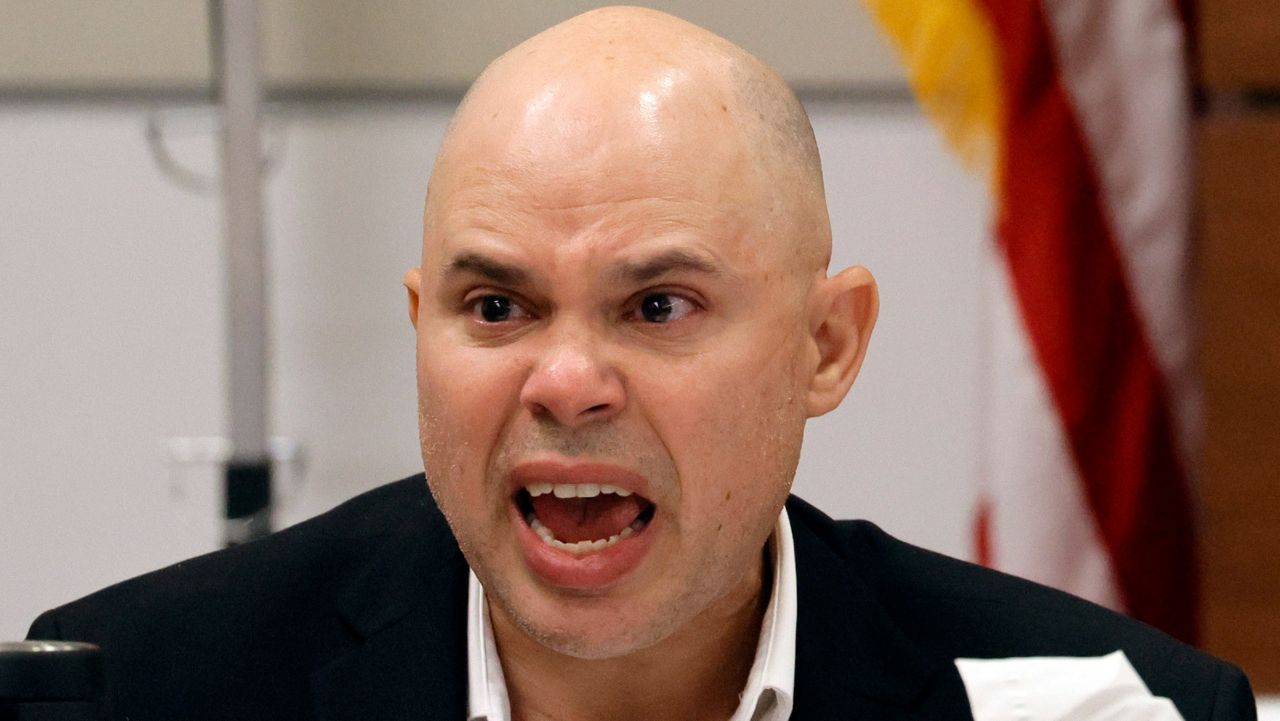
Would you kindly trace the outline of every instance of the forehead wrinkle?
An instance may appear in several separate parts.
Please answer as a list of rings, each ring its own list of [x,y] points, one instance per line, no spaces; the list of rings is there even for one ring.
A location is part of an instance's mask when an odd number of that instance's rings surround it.
[[[610,196],[595,200],[584,200],[577,202],[549,203],[533,201],[528,209],[538,211],[560,211],[565,212],[588,211],[609,205],[628,206],[635,204],[681,204],[694,203],[700,205],[706,205],[700,201],[689,197],[639,194],[630,196]]]
[[[727,202],[723,197],[706,200],[692,196],[644,194],[594,197],[575,200],[559,197],[570,193],[558,193],[556,198],[544,198],[535,190],[521,190],[519,185],[503,184],[502,190],[510,190],[511,194],[480,187],[461,189],[441,205],[442,226],[450,233],[477,230],[495,235],[527,237],[553,230],[565,235],[624,236],[657,235],[683,230],[693,230],[720,235],[723,228],[736,228],[742,225],[741,219],[750,208],[744,204]]]

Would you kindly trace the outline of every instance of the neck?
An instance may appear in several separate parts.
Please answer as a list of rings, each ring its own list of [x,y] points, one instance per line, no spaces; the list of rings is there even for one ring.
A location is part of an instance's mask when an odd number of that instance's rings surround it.
[[[605,718],[621,721],[645,719],[728,719],[735,711],[755,657],[763,616],[769,601],[772,568],[767,561],[754,570],[737,587],[671,635],[653,645],[618,658],[587,660],[560,654],[531,639],[500,611],[490,613],[515,721],[574,721]]]

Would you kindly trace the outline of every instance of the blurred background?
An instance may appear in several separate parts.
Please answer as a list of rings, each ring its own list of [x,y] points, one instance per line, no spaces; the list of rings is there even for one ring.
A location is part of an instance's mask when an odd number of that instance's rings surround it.
[[[223,545],[223,462],[229,454],[228,305],[219,71],[217,6],[198,0],[0,0],[0,639],[18,639],[38,612],[129,577]],[[1014,467],[1029,496],[1087,519],[1077,525],[1027,513],[1022,527],[1049,527],[1049,542],[1073,554],[1065,587],[1098,582],[1097,600],[1125,606],[1123,572],[1105,520],[1089,525],[1098,494],[1054,484],[1026,463],[1003,463],[1009,450],[1089,475],[1069,428],[1040,432],[994,413],[1036,355],[1022,340],[1022,370],[1006,370],[1001,329],[1037,329],[1018,318],[1017,282],[1005,279],[1009,244],[997,231],[1008,201],[992,177],[966,168],[915,99],[910,47],[893,43],[871,11],[853,0],[651,2],[751,50],[786,76],[809,109],[822,153],[835,242],[833,267],[866,264],[881,283],[882,313],[862,375],[841,409],[810,424],[795,491],[834,516],[868,518],[904,539],[958,557],[1000,564],[1011,530],[991,531],[992,478]],[[490,59],[541,29],[603,2],[265,0],[260,4],[262,201],[267,354],[264,407],[276,459],[274,527],[284,527],[326,510],[359,492],[419,471],[412,344],[401,275],[418,260],[422,200],[436,147],[461,93]],[[1187,267],[1172,277],[1192,303],[1179,317],[1198,357],[1204,410],[1184,413],[1203,444],[1183,444],[1186,472],[1169,482],[1187,491],[1191,524],[1160,531],[1194,537],[1199,552],[1176,556],[1190,581],[1158,591],[1198,616],[1198,644],[1244,667],[1260,692],[1280,693],[1280,567],[1277,563],[1280,447],[1280,58],[1280,6],[1243,0],[1203,0],[1168,14],[1186,34],[1187,107],[1195,109],[1180,139],[1199,164],[1174,164],[1187,196],[1170,196],[1190,223],[1180,240]],[[1051,382],[1031,381],[1043,407],[1062,403]],[[1044,50],[1065,59],[1092,52],[1086,45]],[[1105,13],[1078,26],[1104,36]],[[1108,71],[1097,63],[1074,63],[1090,78]]]

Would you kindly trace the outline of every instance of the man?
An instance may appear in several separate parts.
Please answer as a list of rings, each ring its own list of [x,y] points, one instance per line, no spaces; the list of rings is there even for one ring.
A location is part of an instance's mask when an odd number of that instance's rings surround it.
[[[432,174],[425,207],[422,264],[404,277],[417,342],[421,440],[426,474],[385,487],[266,541],[207,556],[110,589],[40,617],[31,635],[96,641],[108,655],[115,714],[123,718],[600,719],[968,719],[970,705],[953,661],[960,656],[1097,655],[1123,649],[1154,693],[1173,698],[1187,720],[1252,718],[1248,684],[1237,670],[1123,618],[1053,591],[911,548],[864,524],[836,524],[789,494],[806,419],[832,410],[857,375],[878,310],[874,280],[862,267],[827,275],[830,235],[816,145],[804,110],[776,74],[745,52],[694,26],[653,11],[622,8],[590,12],[547,31],[497,59],[474,85],[449,128]]]

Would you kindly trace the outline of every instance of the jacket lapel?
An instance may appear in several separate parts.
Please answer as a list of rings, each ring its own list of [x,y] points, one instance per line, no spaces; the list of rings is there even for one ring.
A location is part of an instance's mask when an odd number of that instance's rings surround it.
[[[367,570],[339,594],[339,610],[352,635],[352,645],[312,674],[311,683],[314,713],[321,721],[404,721],[434,718],[465,719],[466,709],[466,650],[465,623],[467,566],[441,514],[428,498],[423,508],[383,543]]]
[[[897,719],[931,719],[972,721],[962,682],[951,659],[932,656],[904,634],[876,593],[874,573],[836,523],[794,496],[788,504],[796,553],[798,607],[794,721],[824,719],[863,719],[882,721]]]

